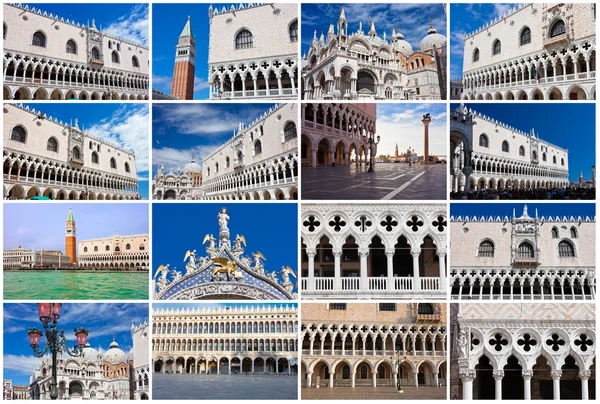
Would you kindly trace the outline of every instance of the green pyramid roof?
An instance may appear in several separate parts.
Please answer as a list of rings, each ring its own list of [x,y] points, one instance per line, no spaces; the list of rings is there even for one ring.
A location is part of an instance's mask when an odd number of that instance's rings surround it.
[[[67,222],[74,222],[74,219],[73,214],[71,208],[70,209],[68,215]]]
[[[188,20],[181,34],[180,33],[180,37],[190,37],[194,40],[194,36],[191,24],[190,17],[191,16],[188,16]]]

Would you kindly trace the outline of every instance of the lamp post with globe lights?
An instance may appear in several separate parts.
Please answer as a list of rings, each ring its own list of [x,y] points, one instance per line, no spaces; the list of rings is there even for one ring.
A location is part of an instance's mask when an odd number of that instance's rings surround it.
[[[373,167],[375,160],[376,147],[380,140],[380,136],[375,137],[375,133],[373,131],[369,131],[367,137],[367,134],[363,134],[363,142],[368,142],[369,146],[370,156],[369,167],[368,172],[374,172]]]
[[[396,355],[396,360],[395,362],[393,357],[390,357],[390,361],[395,365],[396,365],[397,383],[397,392],[399,393],[403,393],[403,390],[401,386],[400,378],[401,362],[400,358],[401,356],[401,352],[397,350]],[[406,358],[407,357],[403,358],[406,359]]]
[[[43,325],[44,333],[46,337],[46,342],[43,349],[39,349],[42,330],[30,327],[28,334],[31,346],[35,357],[41,358],[49,351],[52,355],[52,377],[50,398],[55,401],[58,397],[57,370],[57,357],[58,353],[65,352],[70,356],[75,357],[81,357],[83,353],[83,349],[87,342],[87,338],[89,333],[87,329],[81,328],[74,330],[77,342],[72,351],[68,349],[66,338],[64,335],[64,330],[57,330],[56,325],[60,317],[61,303],[38,303],[39,318]]]

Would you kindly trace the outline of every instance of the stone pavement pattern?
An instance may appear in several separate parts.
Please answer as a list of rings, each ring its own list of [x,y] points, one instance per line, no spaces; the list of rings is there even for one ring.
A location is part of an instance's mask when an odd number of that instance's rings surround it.
[[[301,388],[301,399],[350,400],[392,400],[421,399],[425,400],[438,399],[446,399],[446,387],[403,387],[404,393],[398,393],[395,387],[357,387],[353,388],[349,387],[340,387],[328,388],[324,387],[318,388]]]

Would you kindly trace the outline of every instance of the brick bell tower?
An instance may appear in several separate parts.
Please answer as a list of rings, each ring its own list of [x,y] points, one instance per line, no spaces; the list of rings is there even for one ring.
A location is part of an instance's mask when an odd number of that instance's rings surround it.
[[[75,222],[73,216],[72,210],[70,207],[66,223],[65,234],[65,254],[69,256],[69,263],[74,264],[77,258],[76,251],[76,227]]]
[[[173,78],[172,83],[171,96],[181,100],[193,100],[195,71],[195,55],[196,57],[195,40],[189,15],[187,22],[179,38],[178,44],[176,48],[176,54]]]

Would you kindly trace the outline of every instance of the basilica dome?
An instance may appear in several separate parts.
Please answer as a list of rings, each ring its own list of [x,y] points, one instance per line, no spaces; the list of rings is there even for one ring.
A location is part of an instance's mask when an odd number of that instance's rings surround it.
[[[88,359],[96,359],[98,356],[98,351],[90,346],[89,342],[88,342],[83,349],[83,358]]]
[[[425,52],[433,49],[434,45],[437,50],[438,49],[445,45],[446,45],[447,41],[446,37],[440,34],[438,34],[436,30],[432,27],[430,22],[430,28],[427,36],[423,38],[419,45],[420,52]]]
[[[399,32],[393,36],[394,45],[394,49],[404,55],[404,56],[408,57],[413,54],[413,49],[411,44],[408,41],[404,40],[404,35]]]
[[[104,355],[103,360],[113,365],[119,364],[121,363],[125,363],[126,358],[126,354],[122,350],[118,348],[118,344],[115,340],[110,344],[110,348]]]
[[[200,165],[196,163],[194,159],[192,159],[191,162],[185,165],[183,170],[184,174],[199,174],[203,171],[202,170]]]

